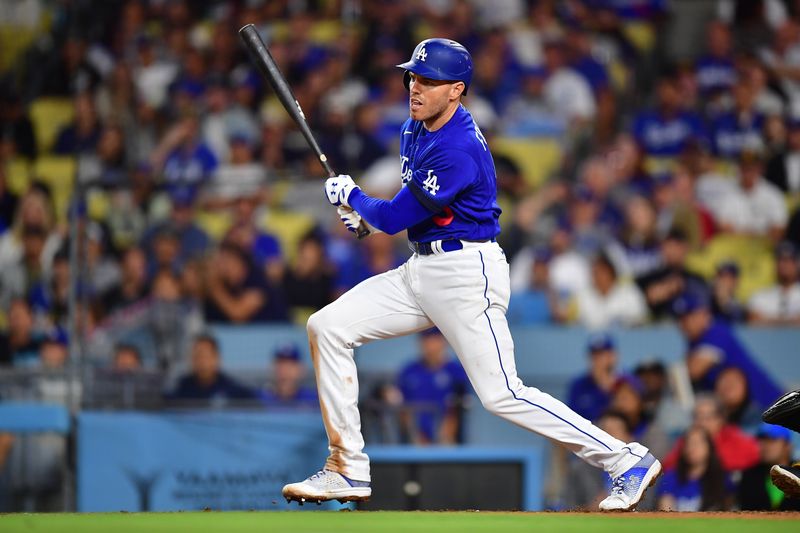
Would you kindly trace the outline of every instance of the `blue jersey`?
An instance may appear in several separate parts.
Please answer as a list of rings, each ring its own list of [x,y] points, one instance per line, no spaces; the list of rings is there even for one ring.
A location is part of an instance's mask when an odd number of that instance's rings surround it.
[[[730,159],[737,159],[744,148],[760,140],[765,119],[762,114],[755,112],[740,116],[735,112],[729,112],[717,117],[712,124],[712,138],[714,151],[718,156]]]
[[[486,140],[471,115],[463,106],[459,106],[452,118],[441,128],[433,132],[426,131],[422,122],[408,119],[402,127],[400,149],[402,181],[420,203],[433,213],[431,217],[408,228],[408,239],[417,242],[429,242],[442,239],[458,239],[476,241],[493,239],[501,231],[498,220],[501,212],[496,200],[496,178],[494,164]]]
[[[765,371],[760,367],[733,333],[731,327],[723,322],[715,321],[701,336],[688,344],[689,358],[699,351],[709,351],[715,354],[719,360],[696,385],[700,390],[713,391],[717,377],[724,368],[733,366],[739,368],[747,376],[749,392],[753,400],[759,404],[763,409],[770,405],[784,392]]]
[[[706,56],[696,61],[696,73],[697,83],[700,90],[705,96],[717,92],[721,92],[729,89],[735,84],[737,76],[733,61],[727,58],[722,58],[711,56]]]
[[[694,139],[705,139],[707,135],[701,119],[693,113],[685,111],[680,112],[672,117],[664,117],[656,111],[644,111],[635,118],[633,128],[633,135],[647,155],[658,157],[674,157],[680,154],[688,142]]]
[[[578,378],[571,383],[569,390],[567,403],[570,408],[578,414],[591,421],[595,421],[599,419],[610,404],[611,398],[610,392],[605,391],[598,386],[591,376],[587,374]]]

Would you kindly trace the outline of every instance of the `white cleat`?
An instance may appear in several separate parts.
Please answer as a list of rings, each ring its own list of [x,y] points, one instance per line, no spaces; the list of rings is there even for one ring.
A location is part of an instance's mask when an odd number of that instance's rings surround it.
[[[324,501],[336,500],[342,503],[353,501],[368,501],[371,495],[370,482],[352,480],[336,472],[328,470],[320,470],[305,480],[300,482],[285,485],[282,490],[283,497],[289,502],[296,501],[301,505],[307,502],[314,502],[318,504]]]
[[[646,490],[655,483],[663,468],[660,463],[652,454],[648,453],[642,459],[631,468],[616,478],[612,482],[611,494],[599,503],[599,508],[603,511],[626,511],[633,510],[642,498]]]

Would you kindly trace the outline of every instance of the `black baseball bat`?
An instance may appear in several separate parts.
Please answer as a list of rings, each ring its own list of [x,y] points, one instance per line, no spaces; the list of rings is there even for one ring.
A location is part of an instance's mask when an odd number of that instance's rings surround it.
[[[297,125],[322,166],[329,176],[333,177],[337,175],[332,168],[312,133],[299,103],[293,94],[288,83],[278,67],[254,25],[249,23],[239,30],[239,34],[252,60],[260,72],[269,82],[284,108]],[[359,239],[366,237],[370,233],[362,219],[356,233]]]

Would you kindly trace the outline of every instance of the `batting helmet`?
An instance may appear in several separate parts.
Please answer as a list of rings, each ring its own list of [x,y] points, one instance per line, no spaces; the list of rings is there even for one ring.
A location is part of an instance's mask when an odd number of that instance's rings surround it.
[[[404,83],[408,89],[410,80],[409,72],[431,79],[451,81],[462,81],[465,85],[465,94],[470,84],[473,70],[472,58],[466,48],[457,42],[452,40],[439,38],[433,38],[422,41],[416,46],[410,60],[396,66],[405,70]]]

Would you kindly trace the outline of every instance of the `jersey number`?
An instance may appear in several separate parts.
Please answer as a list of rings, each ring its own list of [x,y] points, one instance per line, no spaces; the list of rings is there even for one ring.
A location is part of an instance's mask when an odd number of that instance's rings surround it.
[[[433,170],[429,170],[427,175],[427,179],[423,183],[423,188],[431,194],[431,196],[435,196],[440,187],[437,183],[438,177],[433,174]]]

